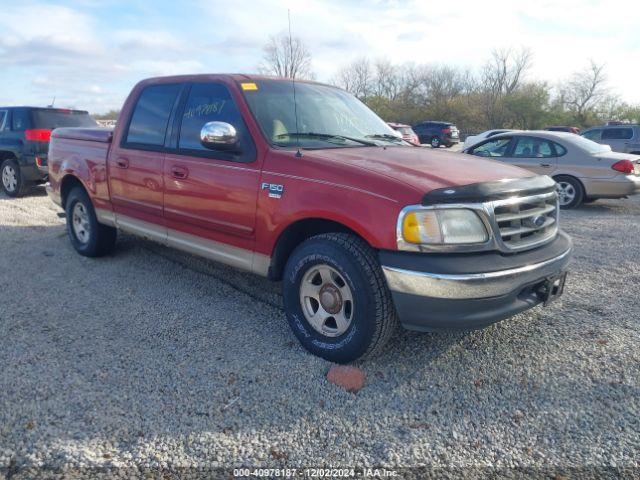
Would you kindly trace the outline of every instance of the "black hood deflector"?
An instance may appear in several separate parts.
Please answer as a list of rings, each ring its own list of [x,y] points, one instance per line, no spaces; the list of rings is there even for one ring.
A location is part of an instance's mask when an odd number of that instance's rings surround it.
[[[544,175],[537,175],[537,176],[513,179],[509,179],[442,188],[434,190],[424,195],[421,203],[426,206],[429,205],[448,203],[477,203],[508,198],[515,195],[520,196],[527,196],[551,192],[555,190],[556,186],[555,182],[549,177]]]

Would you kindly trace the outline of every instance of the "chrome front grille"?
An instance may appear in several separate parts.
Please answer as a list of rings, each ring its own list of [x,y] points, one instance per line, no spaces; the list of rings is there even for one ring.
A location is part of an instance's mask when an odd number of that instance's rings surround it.
[[[525,197],[516,197],[492,202],[494,226],[497,230],[498,236],[506,250],[517,251],[532,248],[555,238],[558,231],[558,221],[559,207],[556,192],[550,192],[543,194]]]

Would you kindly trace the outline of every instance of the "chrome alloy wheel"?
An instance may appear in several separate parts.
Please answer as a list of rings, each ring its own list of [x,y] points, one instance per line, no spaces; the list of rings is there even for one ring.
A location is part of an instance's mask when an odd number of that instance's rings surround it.
[[[18,182],[17,174],[14,168],[10,165],[6,165],[2,170],[2,181],[4,186],[7,191],[12,192],[16,190]]]
[[[574,201],[576,197],[577,193],[574,186],[568,182],[562,181],[557,183],[557,191],[560,205],[564,206],[568,205]]]
[[[347,331],[353,319],[354,309],[354,304],[352,291],[340,273],[333,268],[325,264],[319,264],[311,267],[304,275],[300,287],[299,297],[302,309],[306,319],[317,332],[327,337],[337,337]]]
[[[72,216],[72,225],[75,236],[82,244],[86,244],[89,240],[90,236],[90,229],[89,216],[85,207],[82,203],[78,202],[74,205]]]

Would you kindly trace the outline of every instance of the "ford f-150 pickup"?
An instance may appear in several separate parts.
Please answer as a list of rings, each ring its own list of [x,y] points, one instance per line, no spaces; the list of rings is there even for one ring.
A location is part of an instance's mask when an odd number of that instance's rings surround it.
[[[324,84],[242,75],[199,75],[158,78],[141,81],[128,96],[115,129],[65,128],[53,130],[49,153],[49,196],[65,210],[70,243],[82,256],[101,256],[113,250],[117,229],[281,281],[286,318],[298,340],[311,352],[334,362],[347,362],[380,351],[397,324],[418,331],[480,328],[558,297],[562,293],[572,248],[571,239],[559,229],[556,184],[549,178],[512,166],[484,159],[418,147],[399,138],[388,125],[348,92]]]

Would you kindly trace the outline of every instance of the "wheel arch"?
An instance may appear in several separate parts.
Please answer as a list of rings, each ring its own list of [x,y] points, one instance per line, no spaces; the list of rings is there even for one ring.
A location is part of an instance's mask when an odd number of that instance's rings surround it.
[[[76,176],[72,174],[66,174],[62,179],[60,183],[60,195],[61,205],[64,210],[66,207],[66,203],[68,196],[72,189],[78,186],[82,188],[88,195],[88,190],[81,180]]]
[[[16,153],[10,150],[7,150],[3,149],[1,150],[0,151],[0,164],[4,161],[8,159],[18,160]]]
[[[337,232],[351,234],[361,239],[369,245],[372,245],[364,236],[353,229],[338,221],[318,217],[310,218],[300,219],[290,224],[281,232],[276,241],[271,258],[271,262],[268,275],[271,280],[281,280],[285,265],[289,257],[296,247],[306,240],[316,235]]]

